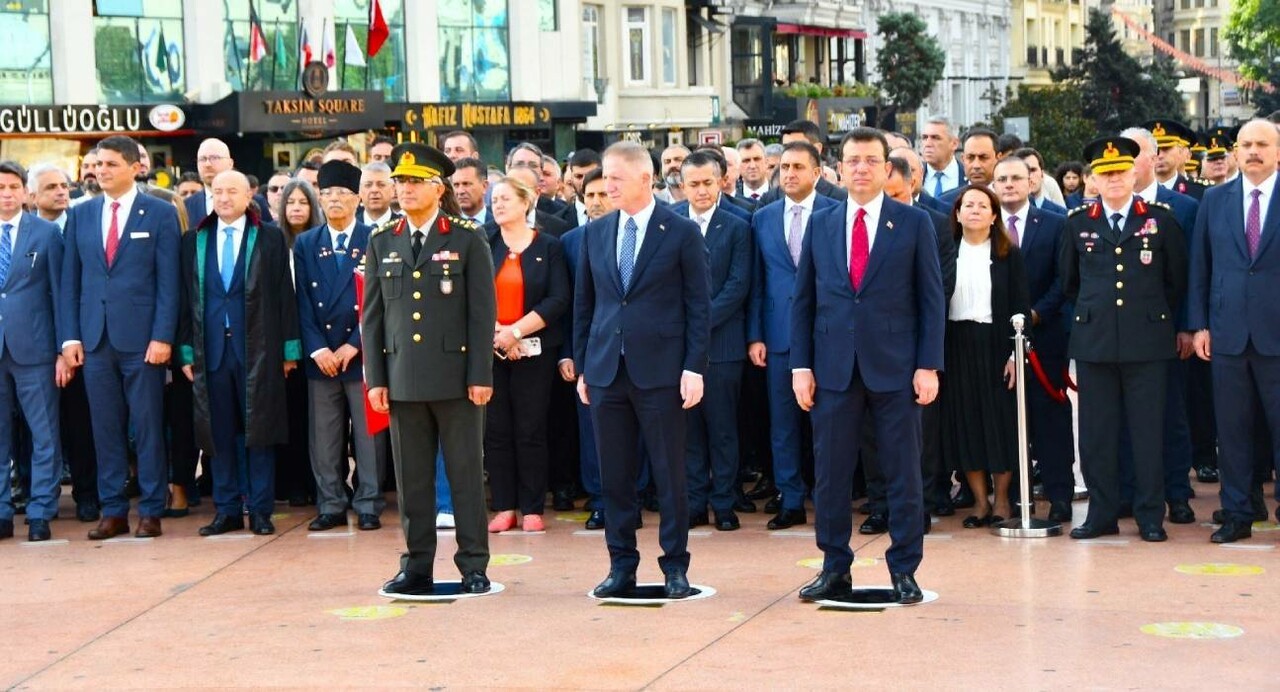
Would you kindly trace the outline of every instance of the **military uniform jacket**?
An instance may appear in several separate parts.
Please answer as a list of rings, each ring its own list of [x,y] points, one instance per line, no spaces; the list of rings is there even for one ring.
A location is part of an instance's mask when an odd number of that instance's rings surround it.
[[[1112,230],[1101,203],[1095,202],[1072,210],[1063,231],[1060,268],[1064,293],[1075,305],[1068,351],[1070,357],[1084,362],[1119,363],[1170,359],[1176,357],[1175,318],[1187,285],[1188,257],[1183,231],[1167,207],[1136,198],[1132,201],[1119,236]]]
[[[405,218],[388,223],[372,231],[365,256],[365,285],[361,325],[367,387],[388,387],[392,401],[437,401],[467,397],[468,386],[492,386],[492,342],[497,312],[491,250],[481,231],[469,221],[441,213],[423,229],[429,229],[416,262],[413,255],[411,229]]]

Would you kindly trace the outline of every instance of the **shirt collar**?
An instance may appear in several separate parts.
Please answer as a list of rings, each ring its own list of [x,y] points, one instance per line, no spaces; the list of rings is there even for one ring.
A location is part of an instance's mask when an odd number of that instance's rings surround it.
[[[102,196],[104,200],[104,207],[109,210],[111,202],[117,202],[122,207],[131,207],[138,195],[138,191],[136,185],[131,185],[128,190],[118,198],[113,198],[104,192]]]
[[[812,212],[817,195],[816,187],[810,191],[808,196],[798,202],[793,200],[788,196],[784,195],[785,205],[784,213],[789,213],[792,206],[801,206],[805,211]]]
[[[223,232],[227,227],[231,227],[235,229],[237,233],[242,233],[245,229],[247,218],[243,213],[241,216],[229,223],[224,222],[221,218],[218,218],[217,227],[218,232]]]
[[[957,172],[959,167],[958,161],[952,156],[948,165],[940,169],[935,169],[927,163],[928,169],[925,182],[926,186],[929,181],[936,179],[937,173],[942,173],[945,178],[958,178]]]
[[[1020,222],[1024,222],[1028,219],[1031,205],[1029,201],[1024,203],[1022,207],[1011,214],[1011,213],[1004,211],[1003,207],[1001,208],[1002,218],[1005,222],[1012,216],[1017,216]]]
[[[743,190],[744,196],[749,197],[753,194],[763,197],[769,190],[768,180],[759,188],[753,188],[743,180]]]
[[[356,220],[353,218],[345,228],[339,228],[329,225],[329,228],[332,238],[336,238],[338,234],[346,233],[348,237],[348,239],[353,235],[356,224]]]
[[[874,197],[871,201],[864,205],[858,205],[851,197],[849,200],[849,214],[856,214],[856,209],[860,208],[864,209],[868,217],[878,218],[881,212],[885,195],[882,191]]]
[[[647,227],[649,221],[656,207],[656,200],[651,196],[646,206],[633,215],[628,214],[624,211],[619,210],[621,215],[620,222],[620,231],[625,224],[626,218],[631,218],[635,220],[639,231],[643,232]]]
[[[1146,202],[1153,202],[1158,200],[1158,193],[1161,185],[1158,181],[1154,180],[1151,184],[1143,190],[1136,191],[1134,192]]]
[[[425,224],[421,227],[415,227],[406,215],[404,219],[411,240],[414,233],[420,231],[425,235],[429,235],[431,230],[435,225],[440,213],[438,210],[435,215],[433,215],[427,224]]]
[[[1274,193],[1277,182],[1278,172],[1272,172],[1272,174],[1260,184],[1255,186],[1249,181],[1247,177],[1241,176],[1245,203],[1251,203],[1250,195],[1254,189],[1260,189],[1264,197],[1270,199]]]
[[[1132,202],[1123,206],[1121,209],[1111,209],[1100,197],[1098,202],[1102,205],[1104,221],[1110,226],[1112,215],[1119,214],[1123,217],[1119,220],[1123,223],[1129,214],[1129,210]]]
[[[1171,177],[1168,181],[1162,181],[1156,180],[1156,184],[1166,188],[1167,189],[1172,191],[1176,191],[1174,186],[1178,183],[1179,176],[1176,175]]]
[[[381,216],[374,218],[370,216],[367,209],[363,212],[367,224],[371,226],[379,226],[389,221],[392,213],[389,207]]]
[[[20,208],[15,215],[11,220],[7,221],[0,220],[0,224],[8,223],[12,225],[15,231],[21,223],[23,212]]]

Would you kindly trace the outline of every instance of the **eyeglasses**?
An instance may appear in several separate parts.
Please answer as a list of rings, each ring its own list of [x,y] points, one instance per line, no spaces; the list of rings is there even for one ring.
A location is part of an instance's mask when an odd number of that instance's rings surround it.
[[[279,192],[285,187],[281,185],[268,185],[267,190],[272,193]]]
[[[205,155],[197,157],[197,163],[202,164],[211,163],[215,163],[221,160],[229,158],[221,155]]]
[[[886,160],[876,157],[866,157],[868,158],[851,157],[843,160],[844,165],[852,168],[864,164],[868,166],[873,167],[884,164]]]

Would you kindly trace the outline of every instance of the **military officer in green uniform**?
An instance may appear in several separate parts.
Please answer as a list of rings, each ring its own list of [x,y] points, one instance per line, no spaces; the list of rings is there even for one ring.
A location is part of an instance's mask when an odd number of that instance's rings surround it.
[[[374,411],[389,412],[401,522],[407,545],[399,573],[382,587],[381,595],[394,597],[434,595],[433,566],[436,548],[435,463],[437,444],[441,446],[455,507],[457,548],[454,561],[462,576],[462,593],[487,593],[491,585],[485,573],[489,559],[482,472],[483,409],[492,395],[492,333],[497,315],[490,248],[475,225],[441,209],[455,165],[440,151],[417,142],[398,145],[391,155],[397,198],[405,217],[373,230],[366,250],[362,325],[366,381],[370,403]]]
[[[1079,398],[1079,440],[1083,473],[1090,495],[1087,520],[1070,532],[1073,538],[1084,539],[1118,533],[1117,521],[1121,502],[1118,451],[1122,414],[1129,428],[1135,468],[1134,514],[1142,541],[1165,541],[1164,516],[1163,453],[1163,405],[1153,407],[1151,403],[1166,401],[1168,361],[1176,357],[1175,315],[1186,291],[1188,260],[1183,231],[1166,205],[1134,197],[1134,159],[1141,151],[1136,141],[1119,136],[1096,139],[1084,149],[1100,193],[1098,200],[1070,211],[1064,231],[1059,269],[1066,298],[1075,303],[1068,353],[1076,362]]]

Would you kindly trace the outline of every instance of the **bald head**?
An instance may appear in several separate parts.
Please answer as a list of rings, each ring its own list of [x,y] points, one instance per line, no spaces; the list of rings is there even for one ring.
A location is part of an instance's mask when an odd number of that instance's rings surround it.
[[[890,151],[889,158],[894,158],[906,161],[910,169],[911,175],[910,186],[913,197],[920,192],[923,181],[924,172],[922,159],[917,153],[908,146],[895,148]]]
[[[249,182],[246,176],[236,170],[228,170],[218,174],[213,178],[211,188],[214,204],[214,211],[223,223],[230,224],[246,214],[251,199]]]
[[[214,138],[202,140],[197,153],[197,168],[203,184],[207,187],[211,187],[216,176],[225,171],[231,170],[234,166],[234,162],[230,155],[229,147],[221,140]]]
[[[1275,124],[1263,119],[1254,119],[1242,126],[1236,137],[1236,155],[1242,174],[1254,185],[1260,184],[1276,173],[1280,156],[1280,131]]]

